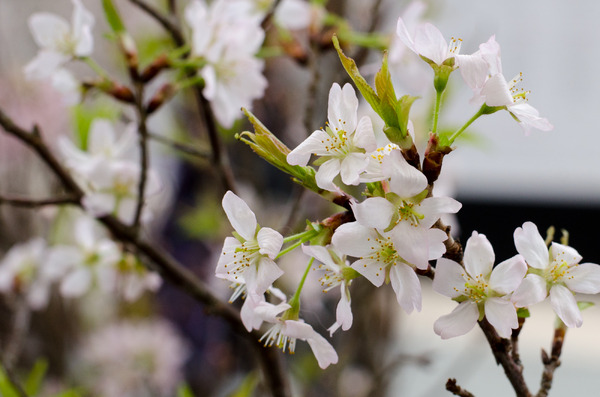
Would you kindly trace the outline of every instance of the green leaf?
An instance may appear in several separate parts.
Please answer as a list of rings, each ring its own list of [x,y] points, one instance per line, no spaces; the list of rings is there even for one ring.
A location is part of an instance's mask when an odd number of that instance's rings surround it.
[[[48,361],[45,359],[38,359],[35,363],[26,380],[24,384],[24,388],[26,392],[29,396],[37,395],[40,389],[43,380],[47,371],[48,367]]]
[[[344,68],[359,90],[365,99],[371,106],[378,115],[381,111],[380,106],[380,100],[377,94],[361,75],[355,62],[352,58],[347,57],[343,52],[340,46],[339,41],[335,35],[332,40]]]
[[[0,395],[3,397],[20,397],[18,393],[11,382],[10,381],[3,370],[0,370]]]
[[[112,0],[102,0],[102,3],[106,19],[109,25],[113,31],[118,35],[121,33],[125,32],[125,28],[123,23],[118,12],[113,3]]]
[[[192,391],[189,386],[185,383],[184,383],[180,385],[179,386],[177,390],[177,397],[195,397]]]
[[[379,99],[380,110],[378,113],[380,116],[388,126],[397,126],[396,108],[397,98],[392,83],[388,67],[388,62],[387,53],[384,54],[382,65],[375,77],[375,86],[377,95]]]

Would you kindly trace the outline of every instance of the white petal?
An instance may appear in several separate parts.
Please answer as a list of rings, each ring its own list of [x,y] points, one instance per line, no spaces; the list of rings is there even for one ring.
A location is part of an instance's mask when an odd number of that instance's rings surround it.
[[[525,222],[522,228],[517,228],[514,233],[514,238],[516,249],[525,259],[529,266],[539,269],[545,269],[549,263],[549,251],[541,235],[540,235],[536,225],[531,222]]]
[[[351,309],[350,297],[347,292],[347,286],[342,282],[341,291],[341,296],[336,309],[336,322],[327,330],[330,332],[330,336],[333,336],[333,333],[341,326],[342,330],[346,331],[351,327],[353,320],[353,315]]]
[[[274,16],[277,23],[286,29],[293,30],[305,29],[310,25],[311,19],[311,7],[307,2],[299,0],[283,0],[275,11]]]
[[[400,263],[391,266],[389,273],[391,284],[396,294],[397,300],[401,307],[409,314],[415,309],[420,312],[421,308],[421,286],[418,277],[414,271],[410,266]]]
[[[490,288],[496,292],[502,294],[508,294],[516,290],[525,277],[527,270],[527,266],[522,255],[516,255],[502,262],[495,267],[492,272],[489,281]]]
[[[246,240],[251,241],[255,238],[257,223],[255,215],[246,203],[240,198],[229,190],[223,197],[222,204],[224,210],[231,224],[236,231],[238,233]]]
[[[28,19],[28,24],[36,44],[45,49],[51,49],[58,52],[61,42],[70,35],[70,27],[68,22],[61,17],[50,13],[43,12],[34,14]]]
[[[291,308],[291,306],[284,302],[274,305],[265,301],[260,301],[256,306],[254,310],[256,315],[261,317],[260,318],[264,321],[272,323],[278,322],[277,316],[282,312]]]
[[[488,278],[494,264],[495,256],[492,246],[485,236],[474,231],[471,237],[467,241],[464,253],[464,263],[468,274],[473,277],[481,275],[487,279]]]
[[[287,155],[287,162],[291,165],[297,165],[306,166],[312,153],[315,153],[321,155],[325,155],[327,152],[324,147],[325,146],[323,142],[331,137],[323,130],[316,130],[305,140],[301,143]]]
[[[553,309],[561,320],[569,327],[581,327],[583,320],[573,293],[567,288],[561,285],[554,285],[550,290],[550,299]]]
[[[468,86],[478,95],[488,77],[488,64],[482,56],[478,53],[470,55],[457,55],[455,59],[458,65],[463,79]]]
[[[256,280],[252,284],[247,280],[248,291],[252,293],[263,294],[272,284],[276,280],[284,274],[283,270],[277,266],[275,262],[270,259],[262,256],[257,265]]]
[[[374,133],[371,119],[367,116],[363,116],[359,121],[354,134],[353,138],[352,138],[355,146],[365,149],[368,152],[374,151],[377,147],[376,139]]]
[[[92,154],[101,155],[108,155],[112,158],[111,153],[116,141],[114,129],[110,120],[98,118],[91,123],[88,141],[88,152]]]
[[[489,106],[508,106],[513,104],[513,98],[508,87],[508,84],[505,78],[502,74],[496,74],[488,79],[482,88],[481,93],[485,98],[485,103]]]
[[[471,301],[464,301],[455,308],[450,314],[440,317],[434,324],[434,332],[442,337],[442,339],[446,339],[466,334],[469,331],[474,327],[477,322],[479,315],[478,305]]]
[[[547,119],[539,116],[539,112],[533,107],[527,103],[518,103],[507,108],[519,121],[527,136],[531,128],[535,128],[542,131],[551,131],[554,127]]]
[[[92,280],[92,275],[89,269],[85,268],[80,268],[71,273],[64,278],[60,286],[60,291],[62,295],[69,298],[82,296],[89,288]]]
[[[574,248],[557,243],[553,242],[550,247],[550,255],[552,259],[556,262],[561,263],[563,261],[569,265],[573,265],[579,263],[582,259],[582,257]]]
[[[600,293],[600,266],[593,263],[583,263],[569,269],[568,277],[565,277],[564,282],[569,289],[575,292],[589,294],[595,294]]]
[[[343,183],[347,185],[358,185],[360,181],[359,174],[365,170],[369,163],[369,159],[367,155],[363,153],[348,153],[341,162],[340,173]]]
[[[370,259],[359,259],[352,264],[351,267],[363,276],[368,279],[371,283],[377,287],[380,287],[383,283],[385,279],[385,270],[382,263],[378,261]]]
[[[429,253],[428,260],[435,260],[441,257],[446,251],[446,247],[444,243],[448,238],[448,235],[443,231],[439,229],[430,229],[427,231],[428,249]]]
[[[374,252],[373,246],[373,242],[378,236],[374,229],[363,226],[357,222],[350,222],[340,225],[335,231],[332,237],[332,243],[339,251],[350,256],[359,257],[367,256]]]
[[[428,229],[413,226],[407,222],[401,222],[389,233],[391,234],[395,249],[402,258],[411,264],[416,266],[421,269],[426,269],[428,265],[429,254],[428,239]]]
[[[414,44],[419,54],[431,60],[440,66],[448,56],[448,46],[441,32],[433,25],[429,23],[424,23],[417,28],[414,38]]]
[[[505,338],[510,338],[513,329],[518,327],[518,319],[516,310],[514,304],[508,300],[500,298],[488,298],[485,303],[485,315],[492,326],[494,326],[500,337]]]
[[[317,333],[316,332],[312,338],[307,339],[307,341],[312,350],[315,357],[316,358],[321,369],[325,369],[331,364],[336,364],[338,361],[338,355],[333,347],[324,337]]]
[[[357,125],[357,119],[358,99],[354,90],[351,84],[347,83],[341,89],[338,83],[334,83],[330,89],[328,105],[328,115],[329,127],[335,132],[342,130],[352,134],[355,130]]]
[[[410,198],[420,193],[426,188],[428,183],[425,175],[407,162],[399,150],[393,150],[390,154],[383,159],[382,170],[384,174],[390,179],[390,186],[392,191],[403,198]]]
[[[430,197],[423,200],[418,206],[417,211],[423,214],[426,217],[420,221],[420,226],[426,228],[432,227],[441,215],[453,213],[457,213],[463,205],[460,202],[450,197]]]
[[[333,182],[333,179],[339,174],[341,166],[339,159],[334,158],[327,161],[320,166],[315,176],[316,182],[319,187],[326,190],[332,191],[336,191],[336,186]]]
[[[279,253],[283,244],[283,236],[279,232],[267,227],[263,227],[265,228],[261,228],[257,234],[257,241],[260,248],[259,253],[267,256],[273,260]]]
[[[58,52],[42,50],[38,52],[35,58],[30,61],[24,68],[24,72],[27,80],[38,79],[46,79],[51,77],[63,64],[69,60],[69,57]]]
[[[315,245],[301,245],[302,250],[305,254],[314,258],[328,267],[334,269],[339,269],[339,267],[333,260],[329,252],[326,247]]]
[[[384,230],[389,226],[395,209],[394,205],[383,197],[371,197],[358,204],[352,204],[352,208],[356,219],[363,226]]]
[[[529,274],[523,280],[511,297],[511,299],[517,307],[527,307],[544,300],[548,293],[546,280],[537,275]]]
[[[411,34],[409,32],[407,27],[402,18],[398,18],[397,27],[396,32],[398,36],[404,44],[414,52],[418,53],[417,49],[416,49],[414,41]]]
[[[248,332],[250,332],[254,329],[259,329],[263,323],[263,319],[258,315],[256,314],[255,309],[261,302],[265,302],[264,295],[254,294],[247,294],[245,301],[241,308],[240,313],[241,320]]]
[[[441,258],[437,260],[435,276],[432,285],[434,291],[451,298],[455,298],[463,295],[463,291],[465,288],[465,271],[463,267],[455,261],[445,258]]]
[[[32,309],[36,310],[41,309],[47,306],[49,299],[49,285],[42,283],[33,283],[27,293],[27,302]]]

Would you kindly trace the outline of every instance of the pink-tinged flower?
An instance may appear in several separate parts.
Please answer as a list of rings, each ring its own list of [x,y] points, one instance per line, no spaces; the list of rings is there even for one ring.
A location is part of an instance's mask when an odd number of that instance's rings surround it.
[[[253,14],[251,2],[238,0],[217,0],[207,6],[204,1],[194,0],[186,7],[185,14],[186,20],[192,31],[192,55],[203,59],[207,62],[199,71],[205,82],[203,93],[209,102],[218,122],[228,129],[242,115],[240,107],[251,108],[253,100],[261,97],[268,83],[262,73],[264,62],[255,57],[264,39],[264,32],[260,26],[260,17]]]
[[[378,287],[385,281],[391,282],[399,304],[408,314],[414,310],[421,311],[421,286],[412,264],[402,257],[402,253],[396,245],[396,241],[391,234],[361,225],[359,222],[349,222],[337,228],[332,238],[333,245],[342,253],[359,258],[350,267],[365,277],[373,284]],[[430,229],[430,233],[436,234],[432,238],[442,237],[438,243],[442,252],[446,252],[442,242],[447,238],[444,232],[436,229]],[[420,241],[416,244],[428,244]],[[437,253],[433,254],[437,257]]]
[[[484,235],[473,232],[472,236],[468,239],[464,254],[464,269],[460,264],[445,258],[438,259],[432,288],[437,292],[456,300],[461,303],[449,314],[441,317],[433,324],[435,333],[446,339],[462,335],[472,329],[478,320],[482,320],[484,315],[501,337],[508,338],[514,329],[518,327],[518,319],[515,305],[510,301],[509,296],[522,282],[527,270],[527,266],[522,256],[517,255],[493,267],[495,256],[492,246]]]
[[[511,80],[507,81],[503,74],[500,56],[500,47],[493,36],[485,43],[481,44],[479,50],[471,55],[459,55],[457,59],[463,78],[474,94],[471,102],[477,105],[485,104],[490,107],[505,107],[519,122],[519,123],[527,135],[534,128],[544,131],[553,130],[553,125],[546,119],[541,117],[536,109],[527,103],[529,91],[517,88],[517,84],[523,81],[521,72]]]
[[[326,271],[324,275],[319,279],[323,288],[323,292],[327,292],[336,287],[340,287],[340,299],[336,309],[336,322],[328,329],[331,337],[335,331],[341,327],[344,332],[351,327],[353,320],[353,315],[351,309],[351,302],[349,286],[356,273],[350,267],[345,258],[334,250],[333,247],[327,248],[322,246],[310,245],[306,246],[302,245],[303,252],[321,262],[318,268]]]
[[[73,58],[89,56],[93,50],[93,39],[91,30],[94,24],[94,17],[83,5],[80,0],[71,0],[74,7],[71,24],[59,16],[49,13],[35,13],[29,19],[29,27],[36,43],[40,48],[37,56],[24,67],[27,78],[45,79],[51,76],[67,62]]]
[[[228,191],[221,202],[225,212],[231,224],[235,230],[234,237],[226,237],[216,270],[216,276],[237,283],[246,283],[247,292],[254,294],[262,295],[283,272],[276,264],[274,260],[279,253],[283,243],[283,235],[268,227],[260,228],[257,222],[255,215],[245,202],[232,192]]]
[[[277,305],[273,305],[269,303],[263,302],[256,307],[255,311],[260,318],[264,321],[274,325],[261,337],[260,341],[264,341],[265,346],[275,346],[285,351],[287,347],[290,354],[294,354],[297,339],[306,341],[309,345],[321,369],[325,369],[331,364],[336,364],[339,360],[336,352],[332,345],[309,325],[302,320],[297,319],[297,314],[295,319],[287,319],[286,316],[291,306],[286,303],[281,303]]]
[[[368,116],[363,116],[359,121],[357,115],[358,99],[354,90],[350,84],[345,84],[343,88],[334,82],[329,92],[328,111],[328,125],[323,129],[314,131],[306,140],[288,154],[287,158],[288,164],[306,166],[312,153],[320,157],[317,161],[320,166],[316,174],[316,182],[320,188],[332,191],[338,190],[332,180],[340,173],[343,184],[356,185],[360,182],[360,175],[367,167],[369,163],[369,157],[367,153],[376,149],[376,142],[371,120]]]
[[[50,288],[53,282],[59,278],[61,274],[59,269],[45,265],[48,249],[45,241],[41,238],[36,238],[27,242],[13,246],[6,254],[0,263],[0,292],[7,293],[13,293],[24,296],[29,306],[33,309],[43,309],[48,303],[50,292]]]
[[[580,327],[583,320],[575,298],[574,293],[595,294],[600,293],[600,266],[593,263],[579,263],[582,258],[576,250],[568,246],[553,242],[549,249],[546,245],[535,224],[531,222],[525,222],[522,227],[515,230],[514,239],[517,250],[525,259],[530,268],[528,274],[523,282],[513,295],[512,299],[518,307],[524,307],[543,301],[549,294],[551,304],[555,312],[568,327]]]
[[[407,47],[430,63],[440,66],[449,59],[453,58],[459,53],[462,41],[461,39],[451,38],[450,43],[447,43],[440,31],[435,26],[430,23],[424,23],[417,26],[414,32],[410,32],[403,19],[399,17],[397,25],[397,34],[402,41]]]

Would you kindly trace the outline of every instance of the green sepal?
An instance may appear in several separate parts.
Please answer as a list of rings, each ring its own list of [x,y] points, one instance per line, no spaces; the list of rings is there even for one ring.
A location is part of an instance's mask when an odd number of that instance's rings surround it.
[[[357,278],[361,276],[361,274],[359,273],[351,267],[349,266],[344,266],[341,271],[343,278],[347,281]]]
[[[517,316],[520,318],[529,318],[530,316],[530,312],[528,308],[518,308],[517,311]]]
[[[577,305],[580,311],[582,311],[591,307],[595,305],[593,302],[585,301],[579,301],[578,300]]]
[[[125,27],[119,14],[116,8],[111,0],[102,0],[102,3],[106,19],[113,32],[114,32],[118,35],[126,31]]]

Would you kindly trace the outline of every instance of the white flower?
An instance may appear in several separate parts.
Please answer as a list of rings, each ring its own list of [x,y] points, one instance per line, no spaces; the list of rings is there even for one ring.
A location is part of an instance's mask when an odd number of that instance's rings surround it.
[[[323,264],[319,266],[319,269],[323,268],[327,271],[320,279],[321,285],[324,293],[336,287],[340,286],[340,299],[336,309],[336,321],[328,330],[331,336],[340,327],[345,331],[351,327],[353,320],[349,287],[351,283],[352,279],[347,279],[347,275],[349,267],[347,261],[338,253],[334,251],[332,246],[330,249],[322,246],[303,245],[302,249],[304,253],[316,259]]]
[[[168,323],[163,320],[151,320],[142,322],[125,322],[109,325],[89,336],[79,348],[77,371],[81,371],[78,376],[96,395],[111,396],[127,396],[138,397],[147,396],[150,389],[157,396],[167,396],[174,395],[177,387],[183,379],[183,365],[189,355],[189,348],[177,331]]]
[[[36,238],[27,242],[13,246],[6,254],[0,263],[0,292],[9,293],[15,293],[23,295],[32,309],[40,309],[45,307],[48,303],[51,284],[60,276],[60,271],[51,266],[45,266],[47,251],[46,242],[41,238]]]
[[[330,364],[338,363],[338,357],[336,351],[326,339],[318,333],[308,324],[301,320],[295,319],[285,319],[286,312],[281,316],[277,316],[281,313],[291,308],[289,304],[283,303],[274,305],[262,301],[255,310],[258,316],[264,321],[274,324],[261,338],[260,341],[264,341],[265,346],[270,346],[274,345],[284,351],[287,349],[292,355],[295,351],[296,339],[305,340],[309,345],[321,369],[326,369]]]
[[[472,236],[468,239],[464,253],[464,269],[460,264],[445,258],[438,259],[433,284],[433,288],[436,292],[462,302],[449,314],[441,317],[434,323],[434,331],[444,339],[460,336],[471,330],[478,320],[482,319],[484,315],[501,337],[506,338],[510,337],[512,330],[518,327],[518,319],[515,305],[507,298],[520,284],[528,269],[522,256],[517,255],[499,264],[493,268],[495,257],[493,249],[485,235],[473,232]]]
[[[246,283],[247,291],[259,295],[265,292],[277,278],[281,276],[283,272],[274,261],[280,250],[283,243],[283,235],[268,227],[259,228],[255,215],[245,202],[229,190],[223,197],[222,205],[231,224],[237,233],[236,237],[226,237],[216,270],[216,276],[237,283]]]
[[[75,105],[81,101],[81,93],[80,84],[68,70],[61,68],[56,71],[52,76],[51,80],[51,84],[54,89],[59,92],[65,105],[70,106]]]
[[[500,47],[493,35],[487,42],[480,45],[480,49],[474,54],[457,56],[459,67],[464,80],[473,91],[474,95],[470,102],[480,105],[484,103],[491,107],[505,107],[519,122],[519,123],[527,135],[533,127],[543,131],[553,130],[553,126],[548,120],[539,116],[539,112],[533,107],[527,103],[527,96],[530,92],[516,87],[522,80],[522,72],[509,81],[503,76],[500,55]]]
[[[138,199],[139,180],[141,176],[141,168],[138,163],[123,161],[118,161],[95,167],[88,175],[88,185],[84,187],[86,194],[81,202],[89,213],[96,217],[108,215],[113,215],[123,222],[128,224],[134,221]],[[144,199],[158,192],[161,187],[156,173],[150,169],[147,173],[147,179]],[[151,214],[145,205],[141,220],[145,222],[151,219]]]
[[[253,100],[262,96],[267,85],[267,81],[262,74],[264,62],[256,58],[255,54],[260,48],[264,39],[264,32],[260,26],[260,18],[252,13],[252,6],[249,2],[240,0],[217,0],[208,7],[203,1],[195,0],[188,4],[185,11],[186,20],[192,31],[192,55],[206,59],[206,64],[199,72],[205,81],[204,96],[210,101],[212,110],[220,124],[229,129],[241,115],[240,107],[250,108]]]
[[[333,182],[334,177],[340,174],[343,182],[348,185],[357,185],[360,181],[360,173],[364,171],[369,163],[369,155],[365,154],[376,149],[376,143],[372,124],[369,116],[363,116],[359,121],[357,115],[358,99],[354,90],[350,84],[345,84],[343,89],[335,82],[329,91],[328,110],[328,124],[325,130],[316,130],[303,142],[288,154],[287,158],[288,164],[305,166],[313,153],[320,157],[319,161],[320,166],[316,174],[317,185],[321,188],[332,191],[338,190]]]
[[[449,44],[448,44],[439,30],[435,26],[430,23],[424,23],[417,26],[414,33],[409,31],[403,19],[399,17],[397,25],[397,34],[407,47],[417,54],[426,59],[427,62],[432,62],[437,65],[440,66],[447,60],[456,56],[459,52],[462,40],[458,39],[452,38]]]
[[[93,50],[93,39],[91,30],[94,24],[94,17],[82,4],[80,0],[71,0],[74,7],[71,24],[59,16],[49,13],[35,13],[29,19],[29,26],[34,39],[40,50],[34,59],[25,66],[25,73],[28,79],[34,78],[41,79],[50,77],[63,65],[74,57],[82,57],[89,56]]]
[[[518,251],[525,259],[530,268],[529,273],[521,285],[515,292],[512,298],[517,307],[525,307],[544,300],[549,294],[551,304],[555,312],[568,327],[580,327],[583,320],[573,293],[595,294],[600,293],[600,266],[593,263],[579,263],[582,258],[576,250],[568,246],[553,242],[548,249],[535,224],[531,222],[525,222],[522,228],[516,228],[514,235],[515,245]]]
[[[122,257],[121,251],[113,241],[100,233],[95,220],[86,216],[81,216],[75,221],[73,234],[74,244],[53,246],[48,256],[48,266],[57,269],[61,269],[62,277],[60,285],[60,293],[67,298],[79,297],[86,293],[96,282],[104,292],[110,292],[114,287],[114,281],[117,264]]]
[[[385,280],[389,280],[396,294],[398,302],[407,313],[411,313],[414,309],[421,311],[421,286],[413,267],[401,256],[390,233],[380,232],[375,229],[366,227],[357,222],[351,222],[339,226],[332,237],[333,245],[342,253],[359,258],[350,266],[377,287],[381,286]],[[439,229],[431,230],[443,233]],[[447,239],[444,234],[443,239]]]

